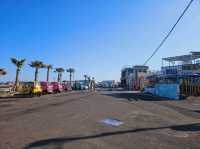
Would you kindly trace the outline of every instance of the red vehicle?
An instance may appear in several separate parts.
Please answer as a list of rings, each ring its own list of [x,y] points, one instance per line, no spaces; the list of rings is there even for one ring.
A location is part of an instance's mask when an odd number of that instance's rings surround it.
[[[53,85],[51,83],[47,82],[42,82],[40,83],[41,85],[43,94],[44,93],[53,93]]]
[[[63,83],[63,90],[68,91],[72,91],[72,89],[70,85],[71,84],[65,83]]]
[[[63,87],[61,83],[57,82],[51,82],[51,83],[53,86],[53,92],[57,92],[55,93],[59,92],[62,92],[63,91]]]

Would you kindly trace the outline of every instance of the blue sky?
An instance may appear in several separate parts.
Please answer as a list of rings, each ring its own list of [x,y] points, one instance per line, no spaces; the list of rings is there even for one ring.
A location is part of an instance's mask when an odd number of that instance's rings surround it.
[[[65,68],[72,67],[76,69],[76,78],[81,79],[84,73],[94,77],[98,80],[111,79],[119,80],[121,68],[126,65],[131,65],[142,64],[152,52],[177,19],[189,0],[104,0],[11,0],[0,0],[0,48],[1,52],[0,59],[0,67],[6,69],[9,73],[4,77],[0,78],[2,80],[14,80],[15,72],[15,68],[10,62],[10,57],[23,58],[27,58],[27,63],[21,74],[21,80],[33,80],[34,70],[27,65],[33,60],[41,60],[48,64],[53,64],[54,67],[63,67]],[[186,54],[191,50],[196,51],[200,50],[200,0],[195,0],[191,7],[178,26],[173,34],[152,60],[148,64],[152,70],[159,70],[161,65],[161,58],[175,55]],[[40,70],[40,80],[45,79],[45,70]],[[68,79],[68,75],[65,73],[62,79]],[[54,79],[56,77],[53,72],[50,78]]]

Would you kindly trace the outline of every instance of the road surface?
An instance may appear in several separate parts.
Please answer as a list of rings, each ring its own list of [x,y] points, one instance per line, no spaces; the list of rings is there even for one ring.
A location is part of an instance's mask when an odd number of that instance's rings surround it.
[[[86,149],[170,149],[200,149],[200,99],[190,99],[182,101],[176,101],[162,100],[154,96],[122,91],[97,91],[95,92],[83,92],[65,93],[32,98],[24,98],[0,99],[0,149]],[[111,118],[119,120],[124,123],[122,125],[118,126],[107,125],[102,123],[102,119]]]

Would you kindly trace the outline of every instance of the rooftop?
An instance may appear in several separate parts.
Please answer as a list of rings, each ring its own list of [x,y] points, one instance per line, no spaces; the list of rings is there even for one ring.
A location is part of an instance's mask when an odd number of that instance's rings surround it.
[[[167,62],[172,62],[179,61],[186,62],[198,59],[200,58],[200,52],[189,52],[192,54],[177,56],[164,58],[161,60],[169,61]]]

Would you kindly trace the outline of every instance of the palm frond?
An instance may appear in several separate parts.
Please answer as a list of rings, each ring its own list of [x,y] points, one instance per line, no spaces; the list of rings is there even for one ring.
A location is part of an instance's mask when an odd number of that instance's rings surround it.
[[[6,75],[7,73],[4,69],[0,68],[0,75]]]
[[[65,70],[70,73],[74,73],[75,71],[75,69],[73,68],[68,68],[70,69]]]
[[[42,61],[34,60],[36,61],[32,61],[31,64],[29,64],[30,67],[37,68],[42,68],[44,64],[43,63]]]
[[[18,61],[16,58],[11,58],[11,62],[15,65],[17,65]]]
[[[61,68],[56,68],[55,71],[59,73],[65,72],[64,71],[64,69],[60,67]]]
[[[53,69],[53,67],[50,63],[49,65],[47,65],[48,70],[49,69]]]
[[[18,68],[20,68],[18,69],[22,68],[25,63],[26,59],[17,60],[16,58],[11,58],[11,62]]]

